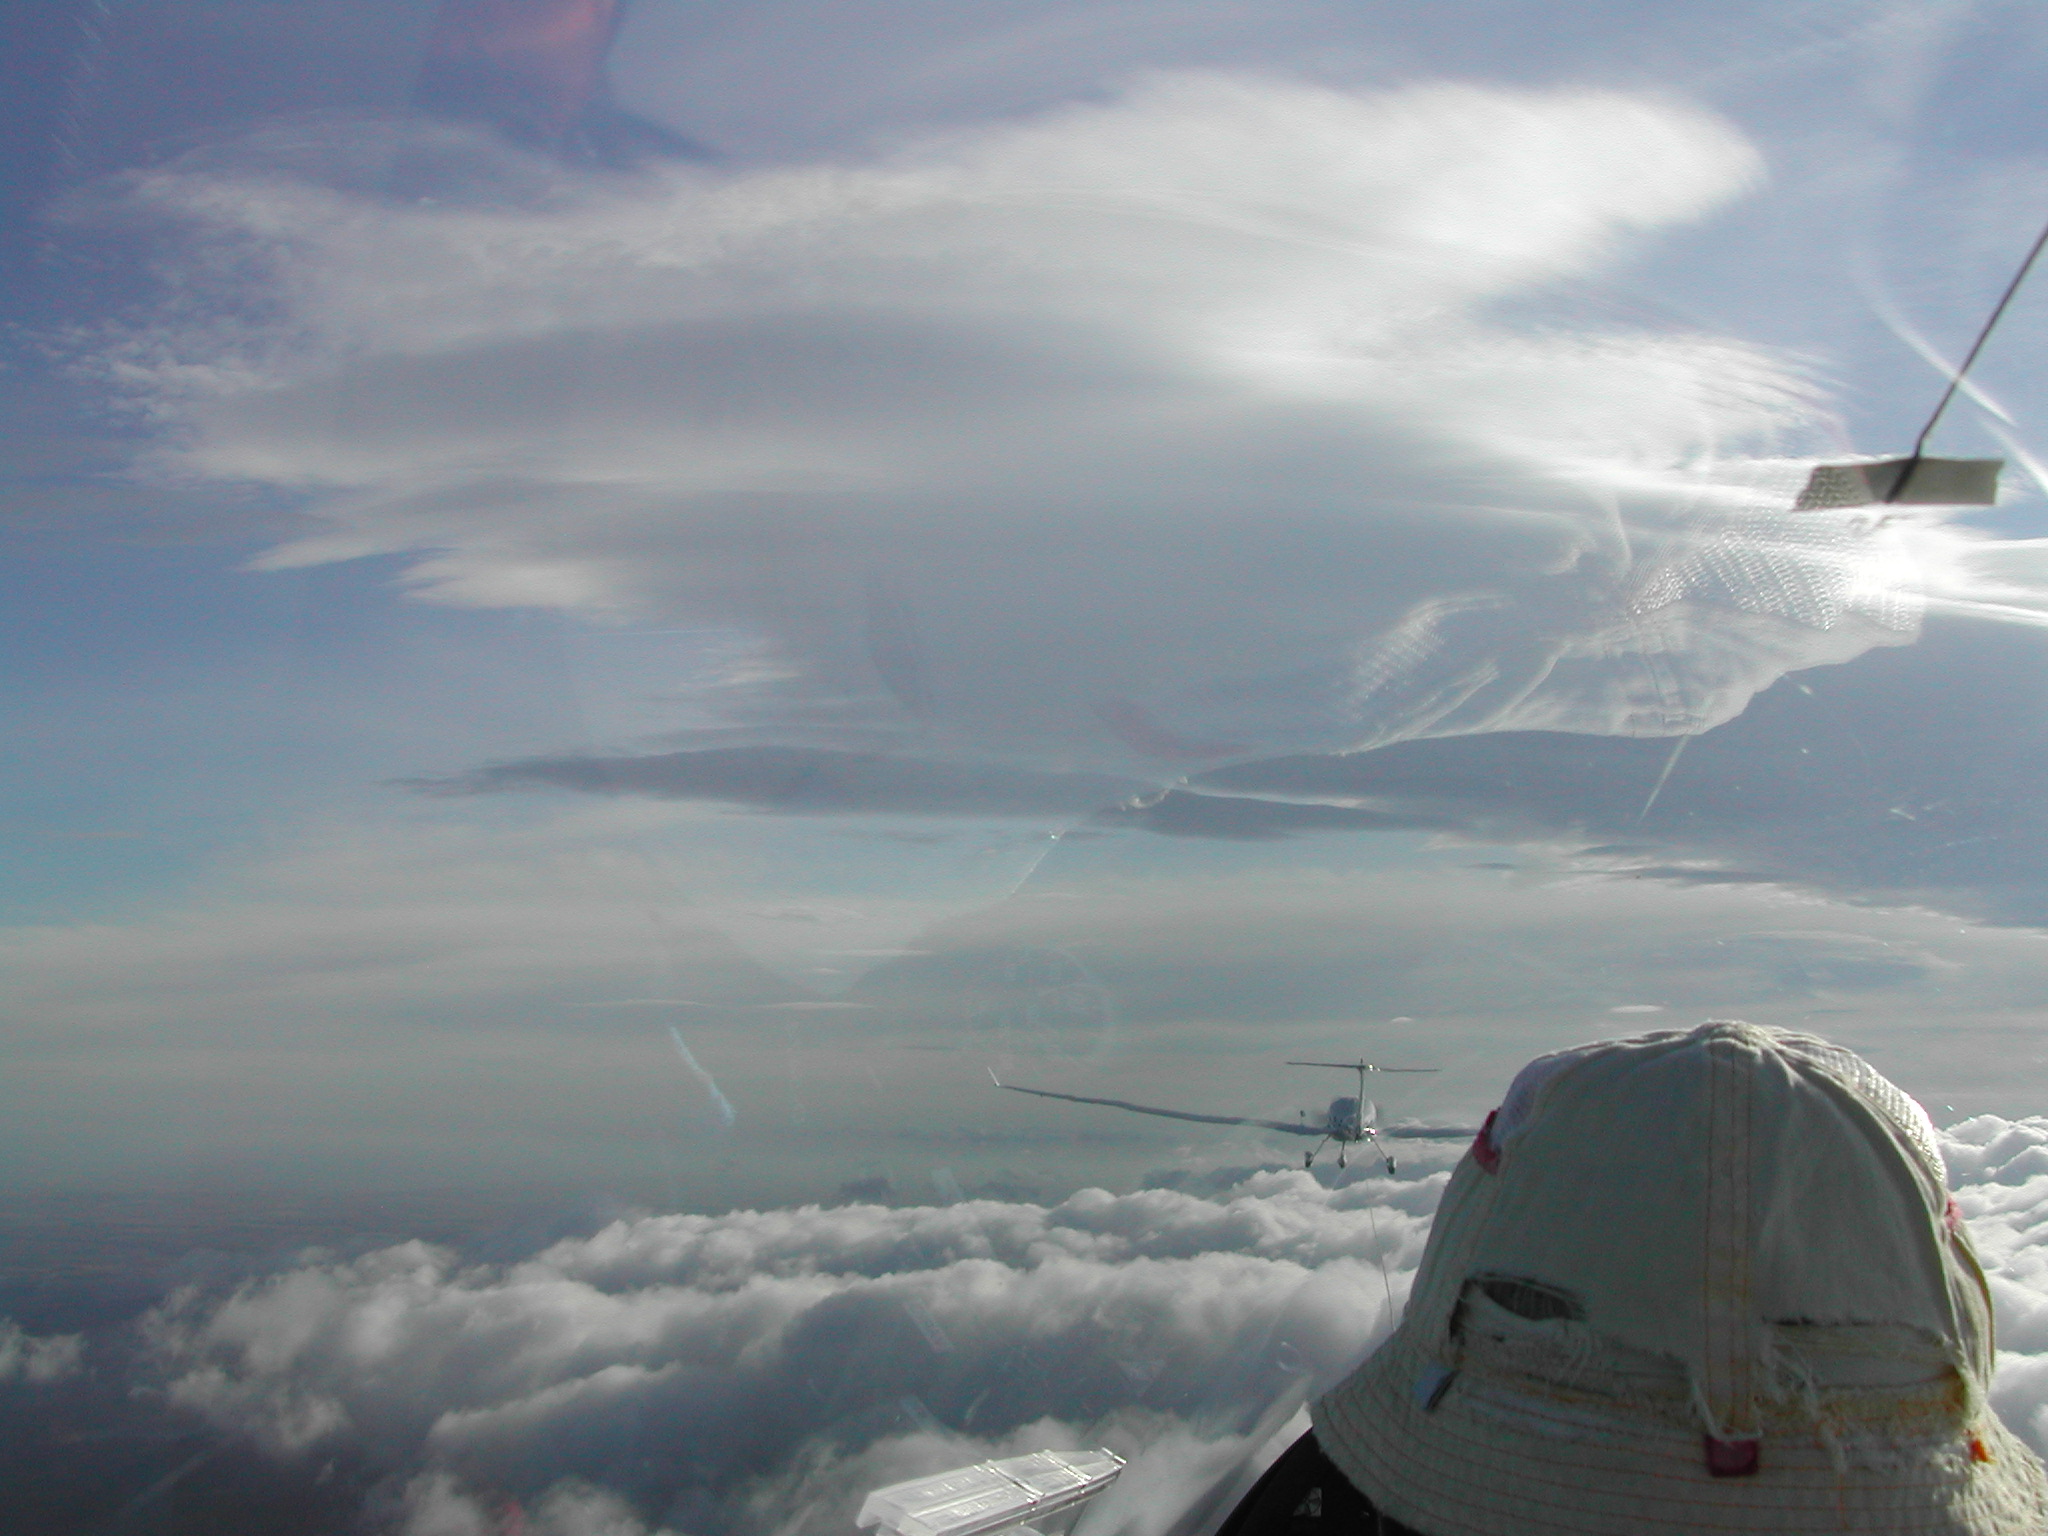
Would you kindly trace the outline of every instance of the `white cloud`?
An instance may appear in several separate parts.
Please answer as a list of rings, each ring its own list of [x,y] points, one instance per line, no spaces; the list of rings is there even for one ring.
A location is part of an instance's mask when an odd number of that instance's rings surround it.
[[[2037,1449],[2048,1447],[2048,1247],[2043,1244],[2044,1222],[2048,1222],[2048,1118],[2031,1117],[2011,1122],[1989,1114],[1967,1120],[1944,1135],[1943,1148],[1957,1202],[1968,1220],[1991,1283],[2001,1353],[1991,1400],[2001,1415]]]
[[[411,1477],[407,1531],[417,1536],[490,1529],[491,1511],[517,1502],[548,1531],[823,1531],[845,1521],[865,1488],[978,1457],[1049,1444],[1109,1443],[1135,1458],[1117,1503],[1093,1517],[1093,1531],[1158,1532],[1268,1440],[1308,1394],[1339,1377],[1384,1331],[1410,1280],[1445,1173],[1324,1188],[1299,1171],[1267,1171],[1210,1200],[1160,1189],[1119,1196],[1089,1189],[1054,1207],[977,1200],[942,1208],[811,1208],[635,1218],[509,1264],[467,1266],[428,1244],[408,1243],[348,1262],[312,1263],[221,1297],[187,1293],[154,1313],[149,1329],[174,1402],[286,1454],[329,1454],[344,1437]],[[2048,1261],[2036,1227],[2048,1212],[2048,1121],[1979,1117],[1947,1135],[1952,1180],[1991,1272],[2003,1349],[1995,1392],[1999,1411],[2038,1446],[2048,1435]]]
[[[83,1368],[84,1336],[79,1334],[39,1336],[28,1334],[12,1319],[0,1317],[0,1384],[19,1381],[30,1385],[43,1385],[66,1380],[79,1374]]]
[[[505,1266],[462,1267],[449,1253],[413,1242],[345,1262],[311,1264],[217,1298],[188,1292],[160,1309],[148,1327],[173,1402],[286,1455],[327,1454],[348,1441],[397,1468],[414,1468],[410,1531],[465,1531],[493,1500],[549,1501],[559,1525],[663,1517],[663,1500],[710,1496],[715,1529],[791,1529],[790,1498],[842,1519],[870,1481],[905,1476],[1031,1439],[1106,1436],[1123,1448],[1222,1475],[1316,1388],[1331,1381],[1383,1331],[1412,1271],[1444,1175],[1325,1189],[1300,1172],[1270,1172],[1213,1201],[1162,1189],[1121,1196],[1086,1189],[1055,1208],[977,1200],[944,1208],[811,1208],[628,1220]],[[1155,1528],[1134,1509],[1120,1528]],[[608,1492],[564,1490],[578,1477]]]
[[[1784,669],[1840,661],[1915,633],[1917,571],[1962,539],[1784,512],[1800,467],[1742,457],[1794,440],[1814,420],[1810,393],[1786,366],[1740,343],[1693,334],[1595,333],[1540,319],[1546,285],[1598,271],[1639,235],[1705,213],[1757,176],[1756,155],[1726,124],[1691,109],[1610,93],[1425,86],[1367,96],[1250,77],[1166,76],[1114,100],[906,143],[863,162],[723,173],[696,167],[576,181],[515,160],[494,168],[521,195],[477,201],[480,146],[445,137],[385,146],[390,154],[457,163],[470,196],[400,203],[325,184],[307,143],[139,176],[128,202],[184,231],[181,305],[104,360],[167,429],[161,462],[173,472],[303,493],[317,530],[265,556],[272,567],[403,551],[417,592],[441,603],[520,605],[723,627],[766,648],[716,697],[769,738],[917,742],[928,748],[1162,776],[1228,758],[1514,726],[1661,735],[1724,720]]]

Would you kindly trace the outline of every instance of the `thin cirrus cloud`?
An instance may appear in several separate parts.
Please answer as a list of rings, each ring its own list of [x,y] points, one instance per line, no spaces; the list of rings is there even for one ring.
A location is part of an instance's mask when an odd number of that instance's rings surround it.
[[[1354,757],[1318,756],[1235,765],[1195,777],[1186,791],[1116,813],[1124,823],[1184,836],[1275,836],[1409,823],[1500,841],[1581,839],[1601,859],[1632,875],[1658,865],[1666,878],[1758,877],[1870,900],[1925,903],[1997,922],[2037,925],[2048,917],[2048,826],[2036,804],[2039,721],[2045,703],[2037,634],[2028,629],[1931,618],[1920,643],[1772,689],[1736,719],[1683,746],[1583,736],[1516,734],[1409,743]]]
[[[1342,863],[1265,843],[1217,849],[1116,835],[1063,843],[1032,888],[1005,902],[880,900],[862,889],[897,844],[845,822],[708,815],[693,806],[577,797],[537,814],[459,822],[442,806],[397,829],[341,825],[215,875],[175,909],[96,924],[17,927],[0,934],[15,1036],[41,1065],[0,1085],[0,1164],[50,1187],[147,1178],[171,1165],[202,1187],[289,1176],[353,1189],[459,1180],[542,1189],[606,1180],[647,1200],[687,1198],[712,1203],[815,1199],[855,1175],[918,1180],[937,1162],[971,1180],[1021,1168],[1047,1190],[1142,1173],[1159,1153],[1142,1118],[999,1101],[983,1062],[1043,1087],[1214,1111],[1285,1115],[1326,1102],[1276,1060],[1361,1051],[1447,1070],[1404,1087],[1389,1113],[1460,1124],[1485,1110],[1483,1086],[1531,1054],[1608,1030],[1607,1009],[1653,1002],[1684,1013],[1841,1030],[1911,1091],[1972,1110],[2029,1113],[2039,1097],[2025,1066],[2038,1030],[2038,934],[1970,926],[1927,906],[1870,907],[1764,885],[1623,879],[1531,844],[1508,870],[1460,845]],[[666,869],[761,858],[753,839],[781,832],[768,892],[679,883]],[[703,1075],[678,1055],[674,1027]]]
[[[419,1536],[531,1511],[544,1530],[663,1528],[720,1536],[844,1530],[866,1488],[1015,1448],[1108,1443],[1133,1459],[1104,1516],[1116,1529],[1163,1533],[1213,1490],[1223,1493],[1302,1400],[1332,1383],[1385,1332],[1410,1282],[1445,1173],[1324,1188],[1302,1172],[1263,1171],[1209,1198],[1156,1188],[1119,1196],[1089,1188],[1053,1207],[985,1199],[936,1208],[856,1206],[630,1218],[511,1263],[464,1265],[449,1251],[411,1242],[346,1261],[312,1261],[222,1295],[187,1292],[156,1309],[144,1329],[170,1402],[310,1473],[344,1439],[359,1447],[385,1485],[405,1488],[396,1524]],[[2039,1448],[2048,1429],[2048,1260],[2035,1232],[2048,1198],[2048,1122],[1980,1116],[1943,1135],[1952,1184],[1986,1261],[2002,1347],[1992,1397],[2002,1417]]]
[[[1993,922],[2039,923],[2048,912],[2048,826],[2031,802],[2040,711],[2047,706],[2034,630],[1936,617],[1928,620],[1919,643],[1772,688],[1735,719],[1684,742],[1511,731],[1394,743],[1370,753],[1295,756],[1215,766],[1160,794],[1134,778],[1046,773],[890,754],[768,745],[521,759],[412,785],[437,797],[547,791],[712,804],[801,816],[1043,819],[1191,838],[1248,841],[1395,830],[1446,830],[1480,842],[1555,844],[1577,839],[1595,850],[1588,867],[1663,879],[1772,881],[1865,898],[1926,902]]]
[[[549,607],[598,622],[681,622],[739,638],[745,659],[693,702],[744,742],[871,748],[1159,781],[1218,762],[1508,728],[1683,735],[1727,719],[1780,674],[1912,640],[1925,602],[2031,602],[2027,558],[1955,529],[1788,512],[1804,466],[1789,458],[1823,418],[1798,372],[1751,346],[1698,333],[1597,331],[1541,320],[1546,285],[1603,271],[1646,234],[1710,213],[1758,176],[1757,155],[1727,124],[1697,110],[1610,93],[1427,86],[1357,95],[1268,78],[1155,77],[1114,100],[911,141],[861,160],[748,171],[669,165],[615,177],[559,170],[443,126],[269,138],[126,180],[112,202],[163,233],[180,303],[102,344],[94,363],[162,426],[160,471],[290,493],[310,528],[259,559],[270,569],[395,553],[415,594],[440,604]]]
[[[411,780],[410,786],[433,796],[459,796],[553,789],[601,795],[704,801],[791,814],[890,814],[948,816],[1076,817],[1135,797],[1150,788],[1144,781],[1096,774],[1060,774],[805,747],[760,745],[657,754],[538,758],[493,765],[443,779]]]

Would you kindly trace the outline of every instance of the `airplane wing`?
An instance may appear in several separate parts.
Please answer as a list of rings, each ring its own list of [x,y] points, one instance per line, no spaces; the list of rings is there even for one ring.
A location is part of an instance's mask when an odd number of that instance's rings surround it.
[[[1471,1140],[1479,1134],[1480,1127],[1407,1127],[1384,1128],[1377,1128],[1377,1135],[1382,1138],[1391,1138],[1429,1140]]]
[[[1090,1097],[1025,1088],[998,1082],[997,1086],[1009,1091],[1074,1102],[1101,1105],[1141,1113],[1204,1123],[1253,1126],[1288,1134],[1324,1136],[1328,1128],[1318,1124],[1279,1122],[1253,1118],[1200,1114],[1153,1107],[1115,1099]]]

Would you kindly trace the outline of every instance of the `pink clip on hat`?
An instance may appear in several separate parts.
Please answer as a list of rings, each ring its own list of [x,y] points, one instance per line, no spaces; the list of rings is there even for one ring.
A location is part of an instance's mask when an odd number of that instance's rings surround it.
[[[1814,1038],[1738,1023],[1722,1022],[1567,1050],[1530,1063],[1449,1183],[1401,1326],[1382,1348],[1312,1409],[1323,1450],[1387,1516],[1435,1536],[1634,1536],[1653,1531],[1752,1533],[1880,1532],[1903,1536],[2039,1536],[2048,1531],[2048,1475],[1985,1403],[1993,1355],[1988,1291],[1964,1229],[1950,1218],[1942,1163],[1925,1112],[1857,1056]]]

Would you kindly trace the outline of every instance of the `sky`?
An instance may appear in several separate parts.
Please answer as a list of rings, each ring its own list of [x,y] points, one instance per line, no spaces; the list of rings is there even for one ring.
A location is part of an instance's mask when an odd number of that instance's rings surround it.
[[[709,1536],[832,1521],[859,1480],[1091,1432],[1142,1453],[1129,1486],[1223,1488],[1319,1378],[1382,1330],[1453,1149],[1420,1148],[1400,1184],[1299,1175],[1291,1139],[1000,1094],[988,1080],[1273,1120],[1319,1110],[1343,1084],[1290,1058],[1430,1067],[1380,1094],[1383,1123],[1476,1124],[1529,1056],[1590,1038],[1729,1015],[1819,1032],[1861,1051],[1955,1130],[1959,1178],[1998,1222],[2028,1201],[2048,1079],[2038,1020],[2048,903],[2044,280],[2021,290],[1929,450],[2005,460],[1996,507],[1794,510],[1815,462],[1904,453],[2048,213],[2048,151],[2033,108],[2048,22],[2018,2],[1339,5],[1302,0],[833,0],[50,0],[9,13],[0,143],[0,621],[6,635],[0,1051],[0,1411],[51,1424],[146,1384],[120,1477],[51,1478],[45,1524],[294,1520],[412,1531],[670,1529]],[[834,1361],[900,1313],[945,1377],[833,1390],[607,1340],[684,1334],[749,1295],[723,1339],[800,1337]],[[264,1342],[456,1326],[475,1307],[553,1340],[516,1381],[418,1346],[416,1377],[380,1377],[355,1346]],[[629,1469],[618,1426],[732,1393],[734,1445],[665,1481]],[[2042,1264],[2015,1215],[1999,1250],[2008,1336],[2036,1352]],[[1135,1493],[1101,1529],[1197,1530],[1206,1506]],[[1070,1380],[1027,1391],[1015,1378],[1035,1327],[1070,1351]],[[2038,1442],[2048,1377],[2015,1356],[2008,1419]],[[1228,1325],[1159,1298],[1160,1264],[1192,1265]],[[1053,1263],[1011,1231],[1145,1233]],[[785,1257],[710,1279],[689,1244],[769,1244]],[[1276,1224],[1326,1233],[1307,1260],[1254,1235]],[[1133,1343],[1056,1321],[1127,1309]],[[597,1281],[592,1253],[650,1253]]]

